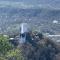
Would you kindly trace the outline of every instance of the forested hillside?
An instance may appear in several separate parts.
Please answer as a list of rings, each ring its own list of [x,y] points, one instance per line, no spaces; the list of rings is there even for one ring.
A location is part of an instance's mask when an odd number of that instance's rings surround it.
[[[25,42],[27,43],[20,45],[22,44],[15,45],[13,44],[18,43],[19,40],[18,40],[14,43],[10,43],[9,40],[9,36],[0,35],[0,60],[60,60],[60,56],[59,58],[60,54],[60,44],[59,44],[54,41],[50,39],[45,37],[39,33],[33,33],[31,36],[32,39],[33,37],[33,42],[32,43],[28,41],[30,40],[27,41],[29,42]],[[36,34],[37,34],[37,35],[36,36]],[[14,39],[14,41],[15,41],[15,40]]]

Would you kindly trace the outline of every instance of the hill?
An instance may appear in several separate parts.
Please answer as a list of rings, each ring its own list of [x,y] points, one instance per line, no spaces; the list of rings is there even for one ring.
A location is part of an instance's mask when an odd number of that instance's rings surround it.
[[[55,27],[54,27],[54,24],[52,23],[53,22],[53,20],[56,20],[60,22],[60,10],[57,9],[49,9],[47,8],[47,9],[46,8],[38,8],[38,9],[20,9],[20,8],[13,8],[13,7],[0,7],[0,32],[7,33],[9,31],[11,32],[10,30],[13,29],[14,30],[14,29],[18,31],[21,22],[22,23],[22,22],[26,22],[32,25],[36,25],[40,27],[40,26],[43,26],[46,29],[46,26],[50,31],[56,30],[55,32],[57,32],[58,35],[60,28],[59,28],[59,24],[55,25]],[[49,25],[47,26],[47,24]],[[57,26],[57,27],[56,27]],[[16,28],[16,29],[15,28]],[[57,29],[57,30],[56,30]]]

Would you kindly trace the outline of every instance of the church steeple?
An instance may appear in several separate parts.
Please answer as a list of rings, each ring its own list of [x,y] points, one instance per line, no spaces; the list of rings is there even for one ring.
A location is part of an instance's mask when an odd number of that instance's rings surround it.
[[[30,31],[31,28],[30,27],[27,23],[21,23],[20,28],[20,39],[19,43],[24,43],[28,40],[25,39],[27,39],[27,35]]]

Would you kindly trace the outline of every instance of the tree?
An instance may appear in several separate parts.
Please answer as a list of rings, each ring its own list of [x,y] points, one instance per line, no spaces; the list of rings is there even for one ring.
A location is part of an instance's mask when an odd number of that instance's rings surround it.
[[[21,52],[22,50],[18,48],[16,48],[10,43],[9,42],[9,36],[0,35],[0,60],[24,60],[24,58]]]
[[[22,54],[22,50],[17,48],[18,49],[9,50],[11,51],[7,52],[6,56],[8,59],[9,60],[24,60],[24,58]]]
[[[5,55],[7,51],[11,50],[13,47],[9,42],[8,39],[10,38],[8,36],[0,35],[0,56],[1,54]]]

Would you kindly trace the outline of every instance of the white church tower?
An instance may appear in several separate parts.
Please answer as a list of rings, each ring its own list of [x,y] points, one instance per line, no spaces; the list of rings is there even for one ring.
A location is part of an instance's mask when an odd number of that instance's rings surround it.
[[[26,23],[21,23],[20,28],[20,39],[19,43],[25,43],[26,41],[26,37],[27,35],[31,30],[30,26]]]

